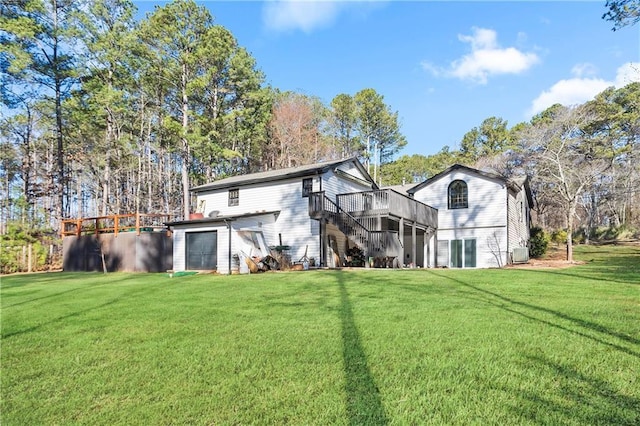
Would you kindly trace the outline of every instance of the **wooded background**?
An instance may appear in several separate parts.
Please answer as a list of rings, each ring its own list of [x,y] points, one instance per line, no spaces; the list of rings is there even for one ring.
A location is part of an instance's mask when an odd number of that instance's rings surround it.
[[[0,217],[3,248],[30,246],[31,262],[49,263],[57,245],[61,218],[133,213],[169,213],[180,219],[196,208],[188,188],[224,177],[356,156],[367,166],[373,178],[382,185],[420,182],[456,163],[496,171],[507,177],[529,175],[535,199],[535,223],[548,231],[565,229],[570,244],[572,236],[595,237],[604,226],[612,237],[633,236],[640,227],[640,195],[637,185],[640,174],[640,83],[634,82],[620,89],[610,88],[585,104],[572,106],[555,105],[526,122],[510,126],[500,117],[489,117],[466,134],[458,147],[445,147],[436,155],[397,156],[407,142],[401,131],[398,115],[372,87],[353,94],[337,94],[328,105],[313,95],[281,91],[267,85],[257,63],[228,30],[216,24],[208,9],[192,1],[178,0],[157,8],[144,19],[135,21],[135,6],[127,0],[17,0],[0,4],[0,57],[2,109],[0,119],[1,180]],[[12,258],[3,258],[3,271],[11,270]],[[27,257],[23,248],[16,248],[16,256]]]

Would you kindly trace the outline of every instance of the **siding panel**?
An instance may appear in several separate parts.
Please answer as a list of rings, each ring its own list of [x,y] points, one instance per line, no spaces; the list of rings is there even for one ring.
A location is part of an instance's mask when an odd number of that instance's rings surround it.
[[[438,209],[438,227],[443,229],[466,227],[506,226],[506,190],[505,185],[497,181],[475,175],[464,173],[459,170],[446,175],[415,193],[414,198],[419,201]],[[468,208],[448,210],[448,186],[455,180],[462,180],[467,183],[468,193]]]
[[[414,198],[419,201],[438,209],[438,266],[445,260],[439,249],[443,247],[442,240],[448,241],[456,239],[476,239],[477,268],[496,267],[500,264],[506,264],[508,248],[507,233],[507,189],[505,184],[501,181],[461,170],[455,170],[415,192]],[[450,183],[456,180],[466,181],[468,192],[468,209],[448,209],[448,190]]]
[[[513,249],[517,247],[524,247],[528,246],[530,237],[529,220],[529,210],[528,201],[524,189],[523,189],[518,192],[509,191],[509,196],[508,200],[509,208],[509,252],[512,253]]]

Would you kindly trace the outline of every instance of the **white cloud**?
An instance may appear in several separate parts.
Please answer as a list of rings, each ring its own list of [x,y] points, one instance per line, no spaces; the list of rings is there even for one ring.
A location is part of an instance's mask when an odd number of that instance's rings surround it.
[[[533,101],[528,115],[532,116],[541,112],[553,105],[557,103],[569,106],[583,103],[591,99],[596,95],[612,85],[611,83],[601,79],[589,78],[573,78],[571,79],[561,80],[554,84],[550,89],[543,92]]]
[[[263,22],[268,29],[279,31],[301,30],[308,33],[315,29],[325,27],[331,25],[345,6],[346,2],[319,1],[287,0],[285,1],[273,1],[265,2],[263,9]]]
[[[579,78],[589,76],[597,76],[597,68],[593,64],[587,63],[580,63],[582,64],[577,64],[572,68],[571,72],[574,76]]]
[[[580,64],[575,66],[572,70],[573,78],[560,80],[547,90],[543,91],[533,102],[527,114],[530,117],[543,111],[549,107],[557,103],[568,106],[581,104],[593,99],[596,95],[609,87],[613,87],[620,88],[632,82],[640,82],[640,63],[627,63],[618,68],[616,77],[614,81],[608,81],[601,78],[590,77],[590,78],[583,77],[584,74],[591,74],[595,72],[595,68],[589,64]]]
[[[470,43],[473,51],[488,49],[493,49],[497,48],[497,33],[493,30],[473,27],[474,35],[472,36],[458,35],[458,39],[461,41]]]
[[[640,62],[630,62],[623,65],[617,69],[617,73],[614,85],[617,88],[623,87],[633,82],[640,82]]]
[[[426,62],[422,63],[423,68],[436,76],[446,75],[464,80],[470,80],[480,84],[486,84],[490,76],[505,74],[521,74],[540,61],[535,53],[523,52],[514,47],[501,48],[497,41],[497,34],[494,30],[474,27],[472,35],[458,35],[459,41],[471,44],[471,52],[452,62],[448,69],[437,68]],[[521,41],[527,38],[525,34],[519,32],[518,37]]]

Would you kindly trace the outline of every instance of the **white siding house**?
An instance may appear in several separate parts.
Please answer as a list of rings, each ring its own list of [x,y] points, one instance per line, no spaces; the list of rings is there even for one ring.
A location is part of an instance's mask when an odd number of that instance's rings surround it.
[[[437,242],[437,266],[474,268],[499,267],[513,262],[515,249],[517,259],[526,249],[529,242],[531,195],[526,179],[510,180],[496,174],[482,171],[459,165],[455,165],[407,191],[414,199],[438,209]]]
[[[337,193],[365,191],[377,188],[374,182],[356,158],[227,178],[194,188],[198,204],[203,211],[203,218],[173,222],[169,224],[174,234],[174,271],[194,269],[216,270],[221,274],[231,273],[233,255],[239,253],[248,256],[268,254],[258,246],[289,246],[291,259],[295,261],[306,255],[322,264],[321,222],[309,216],[309,193],[323,191],[327,197],[335,198]]]
[[[242,257],[265,257],[274,248],[286,248],[293,263],[305,257],[314,259],[317,266],[342,266],[346,260],[345,254],[355,246],[361,247],[365,253],[367,265],[405,265],[411,267],[431,267],[474,268],[499,267],[528,257],[531,197],[526,179],[510,180],[497,174],[456,165],[416,186],[379,189],[358,159],[350,159],[226,178],[193,189],[203,216],[169,223],[174,232],[173,251],[173,270],[214,270],[225,275],[245,264]]]

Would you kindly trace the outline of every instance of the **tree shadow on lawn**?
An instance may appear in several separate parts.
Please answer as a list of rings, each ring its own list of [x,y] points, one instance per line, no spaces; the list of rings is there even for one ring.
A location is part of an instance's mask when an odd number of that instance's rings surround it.
[[[36,325],[22,329],[6,332],[6,326],[4,326],[0,338],[5,339],[16,336],[36,331],[42,328],[52,324],[63,322],[68,319],[82,316],[82,315],[114,304],[133,296],[138,296],[153,290],[153,287],[145,286],[135,290],[123,293],[118,296],[100,304],[91,306],[48,320]],[[65,293],[69,293],[70,291],[55,293],[51,297]],[[83,288],[87,290],[96,288],[98,285],[86,288]],[[108,285],[106,284],[102,284],[99,286]]]
[[[605,261],[598,259],[588,260],[584,268],[591,268],[589,269],[582,269],[579,274],[573,269],[569,272],[562,269],[528,269],[530,271],[542,274],[549,274],[559,276],[576,277],[601,282],[606,277],[606,282],[625,284],[640,285],[640,257],[636,256],[628,256],[622,257],[618,256],[609,258]],[[597,263],[597,268],[592,268],[594,263]]]
[[[510,394],[516,394],[520,396],[519,401],[511,405],[511,410],[527,417],[536,424],[546,424],[552,419],[566,424],[575,423],[581,424],[624,425],[638,425],[640,420],[640,398],[623,394],[606,381],[595,377],[588,376],[569,365],[565,365],[540,355],[528,355],[526,359],[544,370],[548,376],[554,378],[554,387],[546,389],[542,392],[537,392],[514,386],[508,387],[503,383],[496,383],[496,387]]]
[[[483,289],[450,276],[432,271],[429,272],[434,275],[454,282],[471,289],[477,293],[485,296],[484,301],[485,302],[509,312],[579,336],[584,337],[596,342],[613,348],[630,355],[640,358],[640,352],[638,352],[615,343],[609,342],[600,337],[592,335],[588,331],[599,333],[618,339],[636,346],[640,346],[640,340],[626,334],[615,331],[596,323],[573,317],[563,313],[547,308],[515,300],[485,289]],[[504,303],[538,312],[551,315],[559,319],[564,320],[578,327],[578,329],[573,329],[535,316],[529,313],[523,312],[507,305]]]
[[[61,296],[71,293],[89,291],[99,287],[111,286],[120,281],[124,281],[129,277],[122,277],[118,279],[112,279],[108,282],[97,284],[93,284],[79,283],[77,287],[52,293],[38,297],[35,297],[11,304],[3,305],[3,309],[24,305],[30,303]],[[47,291],[57,284],[46,284]],[[14,295],[16,296],[25,295],[24,291]],[[39,293],[39,291],[33,294]]]
[[[341,307],[340,312],[342,328],[343,352],[346,386],[346,406],[349,425],[384,425],[388,423],[378,387],[375,382],[368,365],[367,359],[354,318],[352,307],[345,284],[346,274],[338,274],[337,277],[340,294]]]

